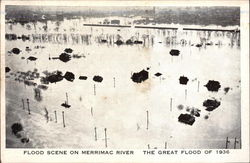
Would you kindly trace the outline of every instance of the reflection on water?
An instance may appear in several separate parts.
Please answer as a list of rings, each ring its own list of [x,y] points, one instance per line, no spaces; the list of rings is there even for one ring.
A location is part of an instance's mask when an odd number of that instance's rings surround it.
[[[49,21],[45,23],[37,22],[39,23],[31,23],[23,25],[19,24],[7,24],[7,34],[13,33],[14,30],[16,35],[26,34],[30,38],[33,43],[41,43],[64,44],[90,44],[93,42],[104,43],[100,40],[106,40],[105,43],[109,44],[113,44],[116,40],[120,39],[125,41],[129,39],[138,40],[142,40],[145,47],[146,46],[153,46],[156,40],[161,42],[166,45],[175,45],[179,44],[184,45],[190,45],[194,43],[200,43],[206,45],[214,44],[216,45],[227,44],[231,46],[240,46],[240,32],[214,31],[192,31],[157,29],[159,30],[149,29],[123,28],[101,27],[94,27],[84,26],[84,20],[79,19],[79,21],[75,20],[66,20],[66,18],[63,22],[55,21]]]
[[[197,31],[129,28],[95,27],[83,26],[85,19],[64,20],[60,22],[56,21],[41,22],[24,24],[6,24],[6,34],[16,34],[7,37],[5,48],[6,52],[5,65],[11,69],[12,74],[6,80],[7,136],[7,147],[50,147],[97,148],[104,148],[103,136],[105,127],[108,133],[108,148],[144,148],[148,146],[161,148],[167,140],[169,148],[225,148],[226,137],[240,139],[240,32]],[[25,132],[30,139],[28,144],[18,144],[15,137],[8,132],[8,127],[16,121],[21,121],[24,125]],[[76,78],[72,81],[63,80],[56,83],[41,82],[47,74],[60,72],[63,76],[67,72],[72,72]],[[178,116],[188,110],[197,110],[198,107],[201,111],[194,124],[190,126],[178,122]],[[131,74],[144,70],[148,70],[149,79],[138,85],[131,80]],[[202,104],[209,98],[220,99],[221,105],[212,112],[206,111]],[[210,92],[203,86],[210,80],[220,81],[221,87],[220,92]],[[22,105],[22,99],[30,99],[31,116],[27,115],[25,110],[20,109]],[[59,55],[65,52],[66,47],[72,49],[71,58],[65,62],[60,61]],[[179,85],[179,76],[187,76],[189,81],[187,85]],[[179,56],[170,56],[171,49],[177,49],[181,52]],[[65,103],[65,92],[68,96],[66,101],[72,106],[68,109],[60,106]],[[104,79],[100,83],[93,80],[93,76],[100,76]],[[11,50],[16,47],[20,49],[20,54],[12,54]],[[149,122],[146,126],[146,111],[149,117]],[[95,128],[97,128],[97,139],[93,136]],[[37,58],[33,61],[27,60],[30,56]],[[222,89],[230,88],[226,95]],[[156,72],[162,74],[160,77],[155,77]],[[177,109],[180,104],[186,109]],[[79,76],[84,76],[84,80],[79,80]],[[227,148],[234,148],[232,144]],[[38,77],[31,76],[35,73]],[[171,100],[171,110],[169,108]]]

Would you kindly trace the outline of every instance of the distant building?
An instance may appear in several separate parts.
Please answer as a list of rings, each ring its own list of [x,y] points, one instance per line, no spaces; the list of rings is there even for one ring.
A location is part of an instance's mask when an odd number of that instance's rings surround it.
[[[48,18],[47,17],[46,15],[42,15],[41,18],[42,19],[44,20]]]
[[[111,20],[111,24],[114,24],[119,25],[120,24],[120,20]]]
[[[108,19],[104,19],[103,24],[110,24],[110,21]]]
[[[56,14],[56,19],[59,21],[63,21],[64,17],[63,14]]]

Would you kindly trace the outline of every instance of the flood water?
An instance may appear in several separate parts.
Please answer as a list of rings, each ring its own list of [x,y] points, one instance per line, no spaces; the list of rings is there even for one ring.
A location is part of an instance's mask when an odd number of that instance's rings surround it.
[[[240,50],[239,33],[233,32],[198,31],[171,30],[107,27],[92,27],[83,25],[87,20],[81,19],[65,20],[61,22],[29,23],[24,25],[18,24],[6,24],[6,34],[29,35],[30,40],[5,40],[5,65],[12,70],[6,74],[6,143],[9,148],[23,147],[46,148],[105,148],[105,136],[104,129],[107,128],[107,148],[127,148],[131,149],[158,148],[225,148],[227,136],[231,142],[227,148],[234,148],[234,138],[241,139],[240,92]],[[46,70],[50,72],[58,70],[64,74],[68,71],[74,73],[76,79],[72,82],[64,79],[60,82],[47,84],[48,89],[41,91],[42,100],[37,100],[34,96],[34,86],[29,86],[16,80],[18,71],[25,72],[34,70],[38,70],[40,76],[45,76],[44,71]],[[200,117],[196,117],[193,126],[178,122],[178,115],[188,113],[186,107],[192,107],[200,109]],[[11,133],[11,125],[16,122],[20,122],[24,128],[23,134],[31,140],[27,143],[23,143]],[[131,80],[131,75],[144,69],[149,72],[149,79],[141,83],[136,83]],[[57,59],[52,59],[64,52],[65,48],[73,49],[72,55],[80,56],[65,63]],[[214,98],[221,102],[220,106],[211,112],[205,110],[202,102]],[[205,86],[209,80],[219,81],[221,86],[218,92],[210,92]],[[143,41],[143,44],[119,45],[113,43],[119,39],[125,41],[130,39]],[[179,76],[186,76],[189,80],[186,86],[179,84]],[[68,96],[68,101],[71,107],[66,109],[60,105],[66,100],[66,92]],[[181,52],[179,56],[170,56],[171,49],[177,49]],[[103,82],[96,82],[91,79],[96,75],[103,77]],[[17,55],[10,52],[14,47],[19,48],[22,52]],[[28,97],[31,113],[28,114],[26,101]],[[30,56],[34,56],[38,60],[32,61],[26,59]],[[79,76],[88,76],[87,80],[78,80]],[[65,127],[63,126],[62,111],[64,111]],[[40,78],[32,80],[41,85]],[[49,120],[47,121],[44,107],[48,112]],[[177,108],[179,104],[185,107],[181,110]],[[157,72],[162,73],[160,77],[154,76]],[[22,106],[22,98],[25,102],[25,110]],[[223,90],[230,86],[228,93]],[[240,148],[239,142],[235,148]],[[54,118],[56,110],[57,120]],[[202,43],[201,47],[195,46]]]

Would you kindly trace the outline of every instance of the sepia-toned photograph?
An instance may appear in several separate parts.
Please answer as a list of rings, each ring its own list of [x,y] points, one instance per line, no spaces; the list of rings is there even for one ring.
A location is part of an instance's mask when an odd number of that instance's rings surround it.
[[[241,148],[240,84],[241,80],[240,71],[240,7],[107,7],[19,6],[6,6],[5,28],[6,116],[6,147],[11,148],[126,148],[134,149],[139,148]]]
[[[62,3],[57,5],[17,4],[6,4],[1,14],[4,29],[2,34],[1,61],[1,81],[1,90],[4,103],[1,107],[1,112],[4,134],[3,139],[6,149],[79,149],[92,152],[127,149],[132,150],[204,149],[218,149],[228,154],[226,149],[233,150],[241,150],[244,146],[248,146],[249,142],[244,140],[244,120],[242,113],[246,113],[243,109],[243,91],[250,89],[241,84],[245,77],[241,66],[248,61],[242,60],[244,45],[242,50],[242,17],[243,9],[238,5],[198,6],[182,5],[114,5],[99,5],[69,6]]]

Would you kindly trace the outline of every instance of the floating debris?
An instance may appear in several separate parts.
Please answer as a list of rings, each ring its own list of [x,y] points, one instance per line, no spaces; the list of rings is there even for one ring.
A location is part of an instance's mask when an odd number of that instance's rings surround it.
[[[24,40],[22,41],[30,40],[30,37],[25,35],[22,35],[21,38],[19,36],[18,38]]]
[[[21,57],[21,59],[25,59],[25,57]]]
[[[15,34],[5,34],[5,39],[8,40],[17,40],[17,35]]]
[[[72,106],[67,104],[67,103],[63,103],[60,105],[66,108],[70,108]]]
[[[34,88],[35,96],[40,96],[41,94],[41,90],[38,88]]]
[[[79,79],[82,80],[87,80],[87,76],[79,76]]]
[[[25,51],[29,52],[32,51],[28,46],[27,48],[26,46]]]
[[[38,88],[34,88],[35,96],[34,95],[35,100],[39,101],[38,102],[42,101],[41,90]]]
[[[72,53],[74,51],[70,48],[66,48],[64,51],[67,53]]]
[[[193,78],[195,79],[192,79],[192,82],[197,81],[197,78]]]
[[[48,82],[47,77],[41,77],[40,80],[41,83],[44,84],[49,84],[49,80]]]
[[[202,44],[197,44],[194,46],[198,47],[202,47]]]
[[[10,51],[13,53],[18,55],[21,51],[21,50],[17,48],[14,48]]]
[[[224,92],[226,95],[231,88],[229,87],[225,87],[224,90]]]
[[[126,42],[127,45],[133,45],[133,41],[130,39],[129,38]]]
[[[66,103],[63,103],[60,105],[66,108],[70,108],[70,105]]]
[[[204,86],[207,87],[208,91],[216,91],[217,92],[221,86],[219,82],[217,82],[219,81],[209,80],[207,84]]]
[[[221,102],[216,100],[216,99],[208,99],[203,102],[203,106],[205,106],[207,111],[212,111],[218,107],[219,107],[221,103],[219,103]]]
[[[27,58],[28,60],[33,61],[37,60],[37,58],[32,56],[31,56]]]
[[[183,76],[182,75],[179,79],[179,83],[185,85],[186,85],[189,80],[187,77]]]
[[[181,110],[185,107],[181,104],[176,107],[180,110]]]
[[[71,72],[66,72],[64,76],[65,79],[69,81],[73,82],[75,78],[75,75]]]
[[[21,138],[22,137],[21,133],[17,133],[15,136],[18,138]]]
[[[211,42],[209,42],[204,45],[209,46],[213,45],[213,43]]]
[[[57,74],[53,74],[47,77],[46,80],[50,82],[51,83],[55,83],[60,81],[63,80],[63,77],[59,71]]]
[[[195,121],[195,117],[191,116],[193,115],[187,114],[180,114],[179,118],[178,116],[178,121],[189,125],[193,125],[193,124]]]
[[[70,61],[71,57],[70,55],[66,53],[62,53],[59,57],[59,60],[63,61],[61,62],[66,62]]]
[[[38,88],[43,90],[47,90],[48,88],[48,86],[44,85],[40,85],[42,84],[38,85]]]
[[[29,142],[29,138],[22,138],[21,141],[23,143],[28,143]]]
[[[143,44],[143,41],[136,40],[135,39],[134,44]]]
[[[5,67],[5,72],[7,73],[12,70],[8,67]]]
[[[154,75],[158,77],[162,75],[162,74],[158,72],[155,74]]]
[[[180,52],[180,51],[176,49],[172,49],[169,53],[171,54],[169,55],[175,56],[179,56]]]
[[[208,119],[209,117],[210,116],[206,115],[205,114],[204,119]]]
[[[103,39],[102,38],[101,43],[107,43],[107,40]]]
[[[148,79],[148,71],[147,71],[143,69],[143,70],[137,73],[133,73],[132,77],[131,78],[133,82],[140,83]]]
[[[123,41],[121,40],[117,40],[115,43],[115,44],[120,45],[124,44],[123,43]]]
[[[18,123],[14,123],[13,125],[12,123],[11,130],[12,128],[12,133],[15,135],[19,132],[23,130],[23,128],[22,124]]]
[[[202,111],[196,108],[191,108],[190,114],[196,116],[196,117],[200,117],[200,113],[198,112]]]
[[[83,56],[76,54],[74,54],[73,53],[72,58],[74,58],[78,59],[83,57]]]
[[[66,108],[70,108],[72,106],[68,104],[68,94],[66,92],[66,101],[60,105]]]
[[[103,81],[103,77],[99,76],[94,76],[93,79],[93,81],[98,82],[102,82]]]
[[[25,80],[24,80],[24,84],[30,86],[36,86],[38,84],[34,82],[33,81]]]

